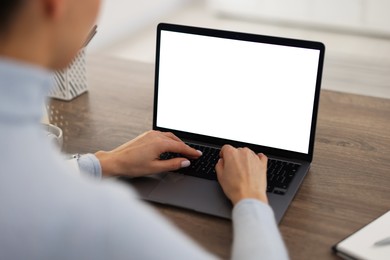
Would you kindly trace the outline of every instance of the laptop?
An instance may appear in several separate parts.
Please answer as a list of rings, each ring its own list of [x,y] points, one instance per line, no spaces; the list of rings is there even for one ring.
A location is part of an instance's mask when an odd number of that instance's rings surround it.
[[[157,32],[153,129],[171,132],[193,147],[203,152],[201,159],[191,161],[190,167],[177,172],[168,172],[146,177],[127,179],[139,192],[140,196],[145,200],[179,207],[224,218],[231,218],[232,205],[223,192],[217,180],[214,167],[218,159],[219,150],[225,143],[237,147],[248,147],[257,153],[261,152],[269,156],[267,175],[267,193],[270,205],[274,211],[277,222],[281,220],[309,170],[313,155],[325,46],[318,42],[226,31],[163,23],[158,25]],[[167,154],[161,155],[161,160],[181,155]]]

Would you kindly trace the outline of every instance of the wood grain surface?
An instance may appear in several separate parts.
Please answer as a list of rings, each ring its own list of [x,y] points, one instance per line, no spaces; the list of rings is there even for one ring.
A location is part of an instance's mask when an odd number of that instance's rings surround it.
[[[280,229],[292,259],[338,259],[331,251],[331,246],[390,209],[390,100],[326,91],[321,92],[314,157],[311,169],[303,184],[280,224]],[[88,59],[89,92],[70,102],[52,100],[50,104],[50,120],[64,130],[64,151],[68,153],[77,153],[95,152],[99,150],[109,150],[152,128],[154,65],[98,56],[93,56]],[[206,249],[225,259],[229,258],[232,239],[232,229],[230,221],[177,208],[153,204],[155,208]]]

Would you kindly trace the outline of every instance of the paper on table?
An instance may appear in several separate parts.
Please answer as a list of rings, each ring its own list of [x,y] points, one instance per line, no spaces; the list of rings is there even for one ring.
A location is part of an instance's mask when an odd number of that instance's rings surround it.
[[[378,260],[385,259],[387,260],[390,259],[390,245],[386,245],[378,246],[373,244],[387,237],[390,237],[390,211],[389,211],[350,236],[345,239],[336,245],[336,249],[342,253],[346,254],[352,257],[359,259],[374,259]]]

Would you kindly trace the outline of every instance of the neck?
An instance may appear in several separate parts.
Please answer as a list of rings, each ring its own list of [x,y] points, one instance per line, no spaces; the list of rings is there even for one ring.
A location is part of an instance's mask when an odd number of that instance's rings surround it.
[[[7,36],[6,40],[0,41],[0,56],[1,56],[21,61],[29,63],[43,67],[49,67],[49,52],[47,46],[42,40],[37,41],[30,37],[25,37],[21,35],[14,35],[11,37]]]
[[[51,52],[50,43],[50,38],[47,36],[48,34],[49,27],[42,22],[42,18],[32,12],[28,12],[27,8],[21,10],[19,14],[14,17],[14,21],[5,32],[0,33],[0,55],[9,58],[29,63],[43,67],[50,68],[50,56]]]

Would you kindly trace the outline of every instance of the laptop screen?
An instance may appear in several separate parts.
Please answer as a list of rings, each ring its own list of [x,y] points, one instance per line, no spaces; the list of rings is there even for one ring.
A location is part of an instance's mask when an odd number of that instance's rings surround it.
[[[158,96],[156,126],[164,128],[258,145],[306,154],[309,152],[309,148],[320,55],[320,51],[315,49],[211,36],[165,30],[162,30],[160,36],[158,76]]]

